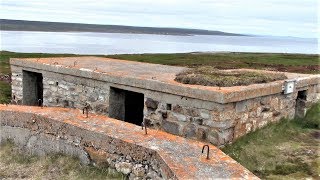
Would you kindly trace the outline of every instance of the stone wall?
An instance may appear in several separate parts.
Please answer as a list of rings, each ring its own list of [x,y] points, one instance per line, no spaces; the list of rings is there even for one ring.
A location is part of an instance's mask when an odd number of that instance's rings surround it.
[[[304,116],[307,109],[313,104],[320,100],[320,85],[314,85],[307,87],[301,88],[291,94],[286,95],[280,94],[282,93],[231,103],[224,104],[212,103],[209,109],[186,106],[182,104],[169,104],[164,101],[158,101],[151,98],[145,98],[145,119],[149,125],[155,128],[161,129],[170,133],[185,137],[209,142],[215,145],[224,145],[252,131],[261,128],[271,122],[276,122],[283,118],[293,119],[298,112],[302,111],[302,116]],[[305,100],[299,100],[301,108],[296,106],[298,91],[305,91],[306,96]]]
[[[57,106],[82,109],[87,106],[95,112],[103,114],[108,114],[108,105],[109,89],[107,86],[103,86],[103,83],[97,83],[96,85],[90,86],[90,84],[80,84],[64,81],[65,80],[57,81],[56,79],[48,77],[44,77],[44,82],[43,86],[44,90],[44,105],[51,106]]]
[[[28,69],[28,70],[39,73],[43,73],[43,104],[46,106],[55,106],[73,108],[82,109],[87,106],[91,112],[92,111],[101,114],[108,114],[109,94],[109,89],[110,87],[108,83],[88,79],[84,78],[65,75],[54,73],[40,71],[38,70]],[[12,81],[12,99],[13,103],[18,104],[22,104],[23,94],[23,82],[22,84],[23,77],[22,70],[13,66]]]
[[[112,138],[100,133],[83,129],[72,125],[56,121],[43,117],[31,114],[13,114],[9,112],[1,112],[0,135],[0,143],[10,139],[17,145],[26,151],[32,154],[43,155],[50,153],[61,153],[76,156],[85,164],[92,164],[96,166],[109,168],[125,174],[130,179],[150,179],[174,178],[172,173],[168,167],[164,163],[155,151],[130,143],[125,142],[119,139]]]
[[[278,121],[282,118],[293,118],[296,114],[300,116],[304,115],[308,107],[312,104],[320,100],[320,85],[315,85],[300,87],[293,93],[286,95],[279,93],[251,99],[223,104],[155,91],[117,84],[79,77],[27,68],[23,68],[30,71],[38,72],[43,74],[43,91],[44,105],[49,106],[57,106],[81,109],[88,106],[91,111],[101,114],[108,115],[109,111],[109,103],[110,87],[113,87],[135,92],[143,93],[145,98],[144,118],[148,125],[156,129],[160,129],[173,134],[193,139],[210,142],[215,145],[223,145],[232,141],[248,133],[264,126],[270,122],[274,122]],[[12,92],[13,102],[21,104],[22,95],[22,67],[12,66]],[[297,93],[305,90],[305,97],[301,99]]]

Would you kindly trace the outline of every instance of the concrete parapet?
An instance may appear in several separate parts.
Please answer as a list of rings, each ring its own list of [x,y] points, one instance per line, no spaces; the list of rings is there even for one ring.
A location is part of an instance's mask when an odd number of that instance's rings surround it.
[[[168,179],[207,179],[212,178],[229,179],[233,178],[250,179],[259,179],[231,158],[226,155],[214,146],[210,145],[210,158],[208,161],[205,154],[201,154],[203,143],[173,135],[157,130],[149,129],[147,136],[141,129],[141,127],[128,123],[102,116],[90,113],[88,118],[83,115],[80,110],[54,107],[43,107],[45,108],[27,106],[5,105],[0,105],[0,113],[1,127],[0,140],[12,139],[17,144],[37,154],[43,154],[56,152],[60,152],[73,155],[78,156],[83,163],[93,163],[97,165],[111,167],[122,173],[127,174],[130,179],[142,177],[149,177],[155,179],[163,178]]]

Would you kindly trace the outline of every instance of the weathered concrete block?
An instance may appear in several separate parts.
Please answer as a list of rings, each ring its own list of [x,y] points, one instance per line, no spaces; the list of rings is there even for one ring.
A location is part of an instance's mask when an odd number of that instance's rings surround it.
[[[215,128],[223,129],[227,129],[235,125],[236,121],[235,120],[221,121],[205,120],[203,121],[203,125]]]
[[[190,124],[186,126],[185,126],[183,130],[183,136],[187,137],[188,138],[192,138],[196,137],[196,126],[194,124]]]
[[[198,126],[196,133],[196,135],[197,139],[201,140],[205,140],[207,138],[207,134],[208,128],[203,126]]]
[[[166,120],[162,121],[162,128],[165,129],[163,130],[172,134],[179,135],[180,133],[180,126],[178,122],[174,122]]]
[[[218,142],[220,145],[225,144],[232,141],[234,137],[233,138],[234,134],[234,129],[233,127],[231,128],[219,131],[218,132]]]
[[[212,129],[208,132],[207,136],[207,140],[212,144],[215,145],[219,145],[219,137],[218,130],[214,129]]]
[[[170,113],[169,119],[172,120],[178,121],[185,122],[188,120],[186,116],[182,114],[174,113]],[[171,117],[173,118],[170,118]]]
[[[200,113],[198,109],[194,108],[186,108],[186,115],[193,117],[196,117],[200,116]]]
[[[150,98],[147,98],[145,102],[146,107],[152,109],[152,110],[156,110],[158,107],[159,102],[154,100]]]
[[[241,102],[236,102],[236,112],[238,113],[245,112],[248,108],[248,101],[239,101]]]
[[[185,114],[184,110],[181,106],[177,105],[174,105],[172,109],[172,111],[180,114]]]
[[[203,118],[199,117],[189,117],[191,118],[191,122],[197,125],[202,125],[204,120]]]
[[[203,109],[201,109],[200,112],[200,117],[206,119],[210,119],[210,114],[209,110]]]

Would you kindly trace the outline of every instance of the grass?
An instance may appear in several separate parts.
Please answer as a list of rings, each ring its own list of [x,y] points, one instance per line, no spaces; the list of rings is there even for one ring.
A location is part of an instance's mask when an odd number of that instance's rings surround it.
[[[254,132],[242,137],[232,144],[225,147],[222,150],[259,177],[265,179],[292,179],[312,177],[316,179],[319,178],[320,172],[320,166],[319,145],[320,141],[319,137],[320,133],[319,127],[320,123],[320,103],[317,103],[308,111],[306,117],[302,119],[287,120],[283,120],[278,123],[271,124]]]
[[[8,103],[10,102],[11,94],[11,88],[10,83],[4,81],[0,81],[0,103]]]
[[[41,157],[37,156],[22,154],[21,151],[11,142],[9,141],[1,145],[0,152],[0,179],[71,179],[126,179],[125,175],[107,169],[99,168],[93,166],[89,166],[81,165],[79,160],[77,158],[59,154],[54,154],[46,156]]]
[[[159,64],[193,67],[206,66],[212,66],[218,69],[250,68],[255,69],[260,69],[281,70],[290,72],[311,73],[315,74],[320,72],[319,55],[292,54],[270,53],[214,53],[210,54],[202,53],[194,54],[196,53],[179,53],[177,54],[135,54],[113,55],[104,56],[107,57],[121,59]],[[54,54],[32,53],[17,53],[5,51],[0,51],[0,72],[5,74],[10,72],[9,67],[9,58],[20,57],[20,58],[27,57],[31,58],[34,57],[51,57],[74,56],[78,56],[80,55],[68,54]]]
[[[180,73],[176,76],[175,80],[181,83],[188,84],[194,84],[208,86],[215,86],[224,87],[237,86],[254,84],[261,83],[265,83],[274,81],[278,80],[282,80],[288,78],[283,74],[276,74],[255,72],[245,71],[239,71],[235,70],[229,71],[224,71],[216,69],[210,66],[199,67],[190,69]]]

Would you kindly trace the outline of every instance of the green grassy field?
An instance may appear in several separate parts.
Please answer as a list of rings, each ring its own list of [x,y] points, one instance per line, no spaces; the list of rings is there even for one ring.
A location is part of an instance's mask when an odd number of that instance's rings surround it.
[[[121,59],[159,64],[194,67],[197,66],[213,66],[219,69],[248,68],[260,69],[283,70],[290,72],[313,73],[320,73],[320,68],[319,55],[287,54],[263,53],[219,53],[207,54],[203,53],[197,54],[190,54],[192,53],[185,54],[181,54],[145,54],[109,55],[104,57],[107,57]],[[0,73],[9,73],[9,68],[8,64],[9,58],[20,57],[52,57],[77,56],[72,54],[52,54],[30,53],[17,53],[4,51],[0,51]]]
[[[320,73],[320,68],[319,59],[318,55],[289,54],[261,53],[220,53],[208,54],[202,53],[196,54],[192,54],[151,54],[129,55],[117,55],[107,56],[114,58],[131,60],[135,61],[162,64],[184,66],[192,67],[205,66],[213,66],[219,69],[249,68],[256,69],[264,69],[286,71],[290,72],[311,73]]]
[[[320,104],[316,104],[308,113],[307,117],[303,119],[288,120],[284,120],[277,124],[271,124],[262,129],[244,136],[231,145],[226,146],[223,150],[225,152],[251,171],[260,177],[266,179],[292,179],[310,177],[319,178],[319,165],[320,161],[319,156],[319,134]],[[320,68],[318,56],[314,55],[280,54],[250,53],[219,53],[215,54],[152,54],[130,55],[114,55],[106,57],[153,63],[192,67],[207,66],[213,66],[218,69],[247,68],[275,70],[304,73],[320,73]],[[35,54],[6,52],[2,51],[0,55],[0,75],[10,74],[9,63],[9,58],[18,57],[49,57],[76,56],[71,54]],[[10,102],[10,82],[0,81],[0,103]],[[37,171],[45,171],[46,169],[39,168]],[[22,166],[20,170],[26,167]],[[71,177],[64,175],[62,177]]]

